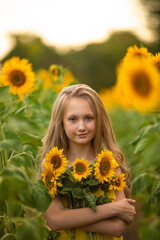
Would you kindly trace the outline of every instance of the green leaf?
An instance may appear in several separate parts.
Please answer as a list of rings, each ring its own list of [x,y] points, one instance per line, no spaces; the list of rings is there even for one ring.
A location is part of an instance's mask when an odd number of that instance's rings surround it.
[[[96,204],[96,205],[100,205],[111,202],[109,198],[105,195],[101,195],[103,196],[97,197]]]
[[[82,187],[75,187],[77,188],[72,188],[71,191],[74,198],[80,199],[84,198],[84,194],[83,189],[80,188]]]
[[[19,141],[18,140],[8,139],[6,140],[4,140],[0,142],[0,150],[4,150],[9,151],[10,150],[11,151],[15,151],[15,152],[19,151]]]
[[[99,182],[97,182],[99,181],[95,179],[91,179],[85,182],[90,186],[97,186]]]
[[[27,105],[26,105],[22,107],[15,112],[15,115],[19,114],[23,112],[24,112],[24,111],[27,107]]]
[[[7,107],[2,103],[0,103],[0,116],[2,117],[6,111]]]
[[[23,166],[25,169],[29,168],[33,168],[35,164],[33,156],[27,154],[27,152],[25,153],[26,152],[22,153],[22,155],[15,157],[14,156],[11,160],[11,163],[18,167],[19,167]]]
[[[154,184],[153,189],[151,193],[150,200],[149,198],[149,203],[155,203],[157,199],[157,204],[160,200],[160,179],[158,179]]]
[[[50,194],[49,195],[48,190],[44,183],[40,180],[36,182],[31,182],[30,184],[30,188],[23,191],[22,194],[22,198],[21,198],[24,205],[34,208],[42,212],[45,212],[49,206],[52,200],[52,198]]]
[[[153,178],[150,174],[144,173],[140,175],[135,178],[132,182],[132,190],[133,194],[137,194],[141,193],[145,190],[149,188],[152,184],[153,180]]]
[[[41,217],[37,217],[35,218],[22,218],[19,220],[20,224],[19,224],[20,226],[17,233],[17,240],[29,240],[27,239],[33,240],[37,240],[44,239],[45,234],[45,230],[44,219]]]
[[[1,86],[0,89],[0,97],[4,100],[8,100],[12,98],[12,96],[9,92],[10,86]]]
[[[158,163],[156,167],[155,165],[155,171],[157,171],[160,175],[160,159],[158,157]]]
[[[29,133],[25,133],[27,132],[23,133],[20,135],[20,140],[21,140],[23,144],[27,144],[35,146],[42,146],[42,142],[40,137],[38,136],[33,135]]]
[[[146,146],[148,142],[148,137],[143,137],[142,139],[141,137],[136,147],[134,152],[135,154],[140,152],[143,151]]]
[[[141,129],[140,134],[141,137],[146,136],[150,134],[158,131],[160,127],[160,123],[156,123],[156,124],[146,126]]]
[[[88,190],[90,189],[83,189],[83,192],[86,199],[88,203],[89,207],[90,207],[95,211],[97,211],[96,204],[96,197]]]
[[[20,196],[23,190],[27,189],[29,185],[29,180],[27,176],[23,170],[14,166],[9,166],[5,168],[4,169],[1,173],[0,178],[0,199],[4,200],[13,201],[19,201],[21,196]]]

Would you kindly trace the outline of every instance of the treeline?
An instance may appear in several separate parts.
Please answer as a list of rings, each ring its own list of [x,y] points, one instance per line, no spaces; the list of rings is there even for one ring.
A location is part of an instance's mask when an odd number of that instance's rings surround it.
[[[154,43],[150,43],[144,42],[131,32],[116,32],[111,35],[109,39],[102,43],[95,43],[87,45],[84,49],[78,51],[74,50],[68,52],[64,54],[57,52],[55,47],[45,45],[41,38],[33,35],[25,34],[12,34],[11,38],[12,37],[15,43],[14,47],[11,51],[2,61],[2,63],[13,56],[18,56],[21,58],[27,58],[32,63],[34,71],[35,71],[41,68],[45,68],[48,69],[51,64],[58,64],[62,65],[70,70],[79,82],[88,84],[97,91],[103,88],[111,87],[115,83],[116,79],[116,67],[125,54],[128,47],[134,45],[140,46],[142,45],[148,48],[148,50],[154,53],[158,52],[159,48],[158,44]]]

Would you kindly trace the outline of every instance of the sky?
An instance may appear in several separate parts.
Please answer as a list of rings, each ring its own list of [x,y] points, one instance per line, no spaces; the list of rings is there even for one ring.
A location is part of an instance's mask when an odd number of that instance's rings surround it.
[[[82,48],[88,43],[105,41],[113,31],[122,30],[127,30],[135,32],[141,39],[150,40],[152,39],[152,35],[146,26],[146,22],[145,13],[142,8],[138,3],[138,0],[0,0],[0,60],[12,49],[14,43],[9,37],[11,33],[31,33],[42,38],[45,43],[53,46],[60,50],[67,50],[75,48]]]

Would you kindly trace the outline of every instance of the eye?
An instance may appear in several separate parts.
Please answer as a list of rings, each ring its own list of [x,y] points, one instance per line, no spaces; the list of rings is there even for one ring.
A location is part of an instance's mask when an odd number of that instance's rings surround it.
[[[76,120],[76,118],[75,117],[71,117],[70,119],[69,117],[69,121],[75,122]]]
[[[90,121],[94,119],[94,117],[92,116],[87,116],[86,119],[88,121]]]

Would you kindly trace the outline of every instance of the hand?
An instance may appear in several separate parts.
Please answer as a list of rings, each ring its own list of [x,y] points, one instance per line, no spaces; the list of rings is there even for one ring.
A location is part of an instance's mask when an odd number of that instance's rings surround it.
[[[132,204],[136,203],[135,202],[135,200],[125,198],[115,203],[116,205],[117,217],[121,218],[123,220],[128,224],[130,224],[133,220],[135,216],[136,212],[135,208]]]

